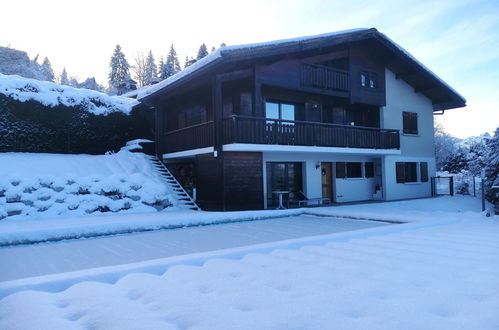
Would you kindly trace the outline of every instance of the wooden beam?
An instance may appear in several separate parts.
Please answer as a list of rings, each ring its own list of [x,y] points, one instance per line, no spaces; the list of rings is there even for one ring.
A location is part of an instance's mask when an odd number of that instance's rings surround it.
[[[401,79],[405,79],[413,76],[417,74],[416,73],[412,71],[407,71],[409,72],[396,73],[395,76],[397,80]]]
[[[262,106],[262,99],[261,92],[262,84],[258,77],[257,70],[257,66],[254,66],[253,71],[254,69],[253,82],[253,115],[259,117],[264,117],[265,115]]]
[[[233,80],[238,80],[252,77],[254,73],[253,67],[248,69],[246,69],[235,71],[219,74],[217,75],[220,82],[232,81]]]
[[[212,105],[213,109],[214,133],[214,150],[217,154],[217,156],[221,156],[222,152],[223,144],[223,116],[222,97],[222,93],[221,82],[218,76],[215,76],[212,81]]]
[[[428,85],[424,85],[417,87],[414,88],[415,93],[418,93],[430,90],[435,88],[438,87],[433,84],[426,84]]]

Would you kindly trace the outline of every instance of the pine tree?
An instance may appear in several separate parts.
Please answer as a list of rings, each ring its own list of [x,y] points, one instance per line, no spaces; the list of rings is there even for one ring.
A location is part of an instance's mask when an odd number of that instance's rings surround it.
[[[165,66],[164,62],[164,58],[162,57],[161,57],[158,66],[158,76],[159,80],[163,80],[165,79],[164,74],[164,66]]]
[[[50,62],[47,57],[45,57],[41,66],[41,71],[45,77],[47,81],[49,81],[54,82],[55,76],[52,68]]]
[[[184,69],[191,65],[191,61],[188,56],[186,56],[184,64]]]
[[[95,78],[93,77],[89,77],[91,78],[88,78],[82,83],[78,85],[82,88],[89,89],[99,91],[103,90],[102,89],[102,87],[97,83]]]
[[[211,53],[213,53],[216,49],[214,46],[211,48]]]
[[[131,82],[132,80],[130,76],[130,67],[126,59],[124,54],[121,49],[120,45],[116,45],[116,47],[111,58],[110,64],[109,83],[111,89],[111,93],[115,92],[119,95],[130,91],[133,85]]]
[[[494,136],[487,141],[487,146],[488,152],[486,157],[485,178],[485,182],[484,182],[486,198],[492,203],[495,203],[496,207],[495,212],[499,215],[499,196],[493,191],[492,186],[499,186],[499,127],[496,128]]]
[[[69,81],[66,69],[64,66],[62,73],[60,74],[59,83],[62,85],[69,85]]]
[[[157,67],[151,50],[149,53],[146,60],[145,67],[145,77],[144,81],[145,85],[150,85],[154,83],[156,81],[157,77]]]
[[[226,45],[223,41],[220,46],[221,47],[226,47]]]
[[[177,73],[182,70],[181,69],[180,64],[175,50],[173,44],[172,44],[169,52],[163,67],[162,74],[162,79],[165,79]]]
[[[206,45],[203,43],[200,47],[198,51],[197,60],[199,60],[203,58],[208,55],[208,51]]]

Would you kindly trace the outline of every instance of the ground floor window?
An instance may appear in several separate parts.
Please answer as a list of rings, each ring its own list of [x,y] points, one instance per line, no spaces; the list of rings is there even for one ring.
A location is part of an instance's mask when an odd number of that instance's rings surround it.
[[[271,192],[276,191],[288,191],[289,194],[283,195],[284,200],[292,199],[296,199],[300,192],[303,192],[302,175],[302,163],[298,162],[268,162],[266,168],[267,172],[267,206],[272,207],[278,205],[278,195]]]
[[[357,162],[347,162],[346,165],[347,178],[361,178],[362,176],[362,169],[361,164],[363,163]]]
[[[396,183],[405,183],[418,182],[418,162],[396,162]],[[428,182],[428,166],[427,162],[419,162],[419,177],[421,182]]]
[[[374,162],[364,162],[366,163],[358,162],[336,162],[336,178],[364,178],[362,177],[369,178],[374,177]],[[364,171],[362,170],[364,166]]]

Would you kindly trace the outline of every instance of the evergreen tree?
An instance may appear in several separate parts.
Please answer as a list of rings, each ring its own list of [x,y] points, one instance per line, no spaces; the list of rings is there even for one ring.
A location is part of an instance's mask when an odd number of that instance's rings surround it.
[[[188,67],[188,66],[192,64],[189,62],[191,62],[188,56],[186,56],[184,64],[184,69]]]
[[[102,87],[97,83],[95,78],[93,77],[89,77],[91,78],[87,78],[83,83],[79,84],[79,87],[92,90],[101,91],[102,89]]]
[[[69,81],[66,69],[64,66],[62,73],[60,74],[59,83],[63,85],[69,85]]]
[[[213,53],[216,49],[214,46],[211,48],[211,53]]]
[[[80,84],[76,78],[74,77],[70,77],[69,82],[69,86],[75,87],[76,88],[80,88]]]
[[[154,83],[156,81],[157,77],[157,67],[151,50],[149,53],[146,60],[145,67],[145,77],[144,81],[145,85],[150,85]]]
[[[221,47],[226,47],[226,45],[223,41],[220,46]]]
[[[116,47],[111,58],[110,64],[109,83],[111,89],[111,93],[117,92],[118,96],[131,90],[133,84],[130,83],[132,80],[130,76],[130,67],[126,59],[124,54],[121,49],[120,45],[116,45]]]
[[[158,76],[159,80],[163,80],[165,79],[164,72],[164,66],[165,66],[163,57],[161,57],[158,66]]]
[[[203,58],[208,55],[208,51],[206,45],[203,43],[200,47],[198,51],[197,60],[199,60]]]
[[[499,214],[499,196],[492,191],[492,186],[499,186],[499,127],[496,128],[494,136],[487,141],[487,145],[488,151],[485,162],[486,163],[485,172],[485,180],[484,182],[486,197],[490,202],[496,204],[496,208],[495,210],[496,214]]]
[[[161,73],[162,73],[162,79],[165,79],[177,73],[182,70],[181,69],[180,64],[175,50],[173,44],[172,44]]]
[[[45,77],[47,81],[49,81],[54,82],[55,76],[52,68],[50,62],[47,57],[45,57],[41,66],[41,71],[42,73]]]

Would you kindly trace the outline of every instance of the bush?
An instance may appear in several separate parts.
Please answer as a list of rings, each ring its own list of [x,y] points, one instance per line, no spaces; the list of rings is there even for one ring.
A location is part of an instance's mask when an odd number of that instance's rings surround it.
[[[35,101],[19,102],[0,93],[0,152],[32,152],[78,154],[102,154],[108,151],[118,151],[127,141],[139,138],[154,139],[154,113],[148,109],[140,108],[132,110],[130,115],[119,112],[113,112],[106,115],[96,115],[88,112],[79,105],[72,107],[61,105],[54,107],[49,107]]]

